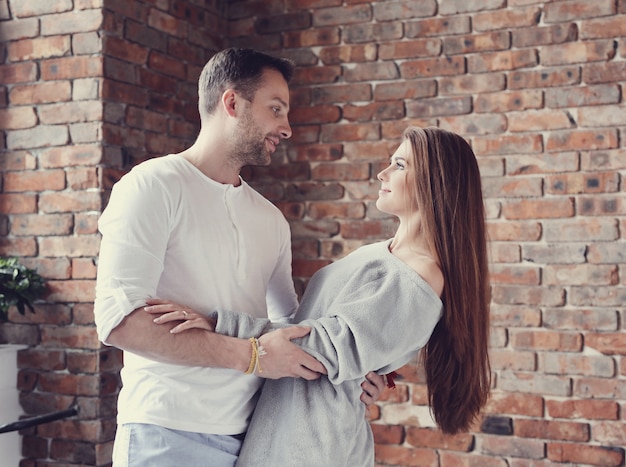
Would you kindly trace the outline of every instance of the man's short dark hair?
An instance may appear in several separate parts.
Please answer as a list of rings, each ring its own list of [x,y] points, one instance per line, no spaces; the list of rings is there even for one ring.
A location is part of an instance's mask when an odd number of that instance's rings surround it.
[[[216,53],[206,64],[201,74],[198,87],[201,107],[200,112],[208,114],[213,113],[224,91],[230,87],[241,93],[244,98],[251,101],[262,82],[262,75],[265,68],[273,69],[281,73],[287,83],[292,80],[294,69],[294,63],[287,59],[275,57],[252,49],[236,48],[229,48]]]

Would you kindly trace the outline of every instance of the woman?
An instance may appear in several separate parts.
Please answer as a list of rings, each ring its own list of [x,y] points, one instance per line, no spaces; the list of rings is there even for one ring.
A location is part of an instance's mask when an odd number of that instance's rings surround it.
[[[392,239],[362,247],[316,273],[310,280],[294,320],[297,324],[311,327],[310,335],[294,340],[326,367],[329,375],[313,381],[290,378],[266,380],[241,451],[238,466],[374,466],[374,443],[363,405],[358,402],[362,377],[374,367],[383,375],[403,366],[420,350],[426,372],[429,400],[435,421],[443,432],[452,434],[469,429],[487,400],[490,384],[490,369],[488,356],[489,294],[485,223],[479,170],[472,149],[461,136],[436,128],[408,128],[388,167],[377,175],[382,185],[376,205],[380,210],[398,217],[400,226]],[[249,372],[262,372],[263,357],[262,334],[278,326],[242,313],[219,311],[211,316],[216,319],[215,332],[252,339],[252,355]],[[182,307],[173,304],[151,307],[154,313],[169,312],[156,320],[161,323],[180,320],[182,312],[188,320],[172,329],[176,333],[193,327],[213,330],[212,324],[201,314],[180,311]]]

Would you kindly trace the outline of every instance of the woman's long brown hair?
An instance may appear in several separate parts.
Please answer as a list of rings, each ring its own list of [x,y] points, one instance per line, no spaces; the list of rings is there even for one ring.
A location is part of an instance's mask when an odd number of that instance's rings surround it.
[[[421,355],[426,374],[429,400],[434,419],[444,433],[452,434],[468,430],[477,418],[488,397],[491,383],[491,373],[488,354],[489,334],[489,308],[490,296],[485,219],[480,174],[475,156],[469,144],[459,135],[437,128],[407,128],[404,136],[411,144],[416,171],[415,184],[417,204],[421,214],[423,231],[431,249],[437,254],[444,277],[442,299],[444,306],[442,315]]]

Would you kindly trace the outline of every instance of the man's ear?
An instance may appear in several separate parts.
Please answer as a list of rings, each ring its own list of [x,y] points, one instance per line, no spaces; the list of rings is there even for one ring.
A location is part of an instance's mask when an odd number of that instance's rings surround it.
[[[231,89],[227,89],[222,96],[221,102],[224,109],[228,115],[232,117],[236,117],[240,103],[239,97],[235,91]]]

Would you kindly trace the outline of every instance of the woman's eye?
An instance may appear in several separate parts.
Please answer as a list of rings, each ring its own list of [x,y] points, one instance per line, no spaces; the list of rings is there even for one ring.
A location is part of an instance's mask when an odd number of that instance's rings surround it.
[[[273,113],[274,111],[275,116],[278,116],[280,112],[280,108],[278,107],[272,107]]]

